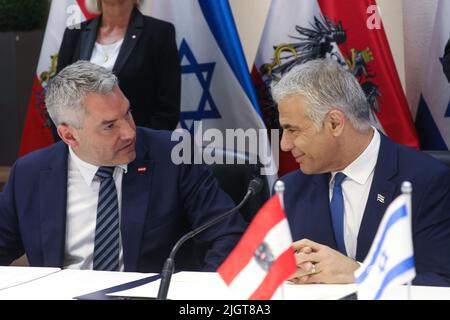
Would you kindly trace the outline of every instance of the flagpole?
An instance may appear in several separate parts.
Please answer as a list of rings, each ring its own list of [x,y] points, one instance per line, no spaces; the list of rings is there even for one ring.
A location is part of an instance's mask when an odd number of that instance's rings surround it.
[[[285,185],[283,181],[279,180],[277,180],[275,184],[274,189],[279,198],[281,205],[281,206],[284,211],[284,201],[283,197],[285,189]],[[284,281],[281,285],[280,290],[281,300],[285,300],[284,289],[285,283],[284,285]]]
[[[283,196],[285,189],[285,185],[283,181],[277,180],[277,181],[275,184],[275,185],[274,189],[278,196],[279,196],[281,205],[284,211],[284,201]]]
[[[411,182],[407,181],[402,182],[401,190],[402,194],[406,196],[407,200],[408,215],[408,219],[411,219],[411,202],[412,186]],[[407,300],[411,300],[412,291],[411,286],[412,288],[412,282],[411,280],[407,282]]]

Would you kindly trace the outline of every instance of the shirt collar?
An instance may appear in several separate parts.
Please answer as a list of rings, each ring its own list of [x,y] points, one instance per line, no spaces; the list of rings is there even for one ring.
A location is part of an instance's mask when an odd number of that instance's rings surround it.
[[[362,185],[366,183],[368,178],[374,170],[378,157],[379,150],[380,146],[380,135],[378,131],[372,126],[374,133],[370,143],[364,151],[350,164],[342,171],[347,177],[356,182]],[[332,172],[332,177],[331,181],[333,181],[336,172]]]
[[[77,156],[70,146],[69,147],[69,161],[73,163],[75,166],[80,172],[87,185],[90,186],[95,177],[95,175],[98,170],[99,166],[96,166],[82,160]],[[127,164],[123,164],[125,165],[116,165],[115,171],[114,174],[116,172],[117,168],[119,168],[123,169],[124,173],[127,173]]]

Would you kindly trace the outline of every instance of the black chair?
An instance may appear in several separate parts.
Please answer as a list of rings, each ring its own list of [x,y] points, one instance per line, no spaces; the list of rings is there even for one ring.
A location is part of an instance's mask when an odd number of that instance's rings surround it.
[[[208,165],[218,182],[220,187],[232,198],[236,205],[241,201],[246,194],[249,182],[256,177],[262,178],[264,185],[261,192],[251,197],[247,203],[239,210],[245,221],[249,224],[253,218],[261,207],[270,197],[270,189],[266,177],[260,175],[260,166],[257,164],[251,164],[247,155],[241,154],[231,151],[214,148],[207,151],[215,157],[220,157],[223,163],[214,163]],[[190,251],[192,263],[192,267],[185,268],[185,270],[199,271],[199,267],[203,265],[205,254],[208,249],[208,244],[197,242],[195,238],[189,241],[183,246],[196,248]],[[226,163],[227,157],[229,165]]]
[[[254,195],[240,210],[241,213],[246,221],[250,222],[254,216],[262,206],[270,197],[270,188],[266,176],[260,176],[260,165],[250,163],[249,157],[244,154],[239,154],[233,151],[218,149],[214,149],[210,151],[213,156],[222,158],[222,164],[213,163],[209,165],[220,186],[234,201],[237,205],[241,201],[246,194],[249,182],[255,177],[259,177],[263,180],[264,184],[262,191],[258,194]],[[227,158],[230,165],[226,162]]]
[[[438,160],[449,167],[450,167],[450,151],[444,151],[426,150],[428,151],[424,151],[424,152]]]

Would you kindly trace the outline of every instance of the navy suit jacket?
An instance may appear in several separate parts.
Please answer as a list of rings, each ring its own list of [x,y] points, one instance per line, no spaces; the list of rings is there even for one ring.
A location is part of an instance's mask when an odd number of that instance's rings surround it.
[[[357,239],[357,247],[356,260],[362,262],[367,255],[387,206],[400,194],[401,183],[406,180],[412,182],[413,189],[412,196],[412,220],[414,255],[417,276],[412,283],[419,285],[429,285],[450,286],[450,169],[429,156],[410,148],[395,143],[381,134],[381,143],[372,184]],[[328,246],[337,250],[332,224],[329,203],[329,184],[330,174],[306,175],[297,171],[287,175],[282,178],[286,185],[284,201],[289,223],[294,241],[306,238]],[[385,199],[384,203],[377,201],[377,194],[383,195]]]
[[[233,201],[219,187],[208,166],[198,165],[174,165],[171,160],[171,149],[175,143],[170,141],[170,132],[138,128],[136,146],[137,158],[128,165],[128,172],[123,176],[122,187],[121,230],[125,271],[160,272],[164,262],[176,241],[187,232],[233,207]],[[25,252],[31,266],[63,267],[65,245],[68,147],[61,141],[49,147],[35,152],[17,160],[13,167],[4,192],[0,194],[0,264],[8,264]],[[175,260],[176,269],[200,269],[195,263],[194,255],[205,252],[201,270],[214,271],[226,257],[240,238],[246,226],[239,214],[235,214],[218,225],[196,235],[196,243],[186,244],[179,250]]]
[[[124,39],[112,71],[119,78],[119,86],[125,95],[130,101],[130,105],[133,110],[133,117],[137,125],[157,129],[173,130],[179,121],[180,109],[181,75],[179,58],[175,38],[175,28],[171,23],[143,15],[135,8],[132,13]],[[66,66],[80,60],[90,60],[101,21],[101,15],[91,20],[83,22],[79,28],[66,28],[58,56],[57,72],[61,70]]]

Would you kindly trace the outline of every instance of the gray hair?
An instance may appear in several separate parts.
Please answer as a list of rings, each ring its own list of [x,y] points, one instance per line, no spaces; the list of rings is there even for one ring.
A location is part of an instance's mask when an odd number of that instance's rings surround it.
[[[333,109],[337,109],[344,113],[357,131],[364,131],[368,129],[370,125],[370,106],[362,89],[356,78],[332,59],[316,59],[299,65],[293,68],[286,74],[282,78],[278,83],[272,83],[272,97],[277,103],[286,98],[291,96],[300,95],[306,100],[307,108],[306,112],[318,130],[322,127],[326,114]]]
[[[87,94],[93,92],[103,94],[110,93],[118,83],[118,79],[113,73],[102,67],[87,61],[80,60],[66,67],[50,80],[46,88],[45,97],[45,102],[47,110],[52,120],[56,126],[63,124],[69,124],[77,128],[82,128],[85,115],[84,100]]]
[[[99,14],[103,11],[102,10],[101,0],[86,0],[85,2],[86,8],[89,12],[97,14]],[[138,7],[140,6],[142,1],[140,0],[133,0],[133,2],[134,6]]]

